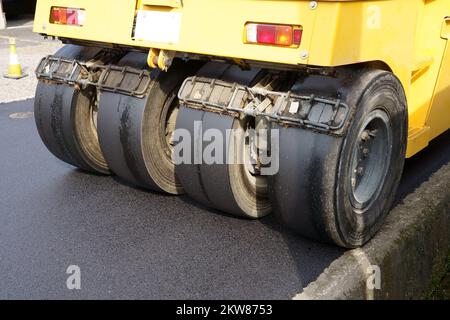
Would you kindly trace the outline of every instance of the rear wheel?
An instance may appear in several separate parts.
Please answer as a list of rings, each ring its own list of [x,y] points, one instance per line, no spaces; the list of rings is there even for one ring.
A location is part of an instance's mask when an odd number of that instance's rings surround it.
[[[177,95],[178,89],[184,79],[196,72],[201,65],[201,62],[186,62],[176,59],[167,73],[156,70],[151,71],[153,79],[147,95],[143,99],[116,93],[103,92],[100,101],[98,123],[100,143],[107,162],[114,173],[125,180],[137,186],[171,194],[183,194],[183,189],[175,174],[175,166],[172,160],[173,145],[172,138],[179,106]],[[118,64],[141,69],[147,69],[147,55],[139,53],[129,53]]]
[[[108,174],[109,170],[100,148],[98,141],[96,124],[97,110],[97,97],[95,88],[91,87],[81,90],[69,85],[46,83],[40,81],[37,86],[35,102],[35,118],[38,130],[42,140],[50,152],[63,161],[84,170],[97,173]],[[93,58],[99,53],[100,49],[83,47],[72,45],[66,45],[55,54],[56,56],[83,61],[87,61]]]
[[[336,195],[336,218],[328,224],[334,225],[337,232],[331,237],[339,240],[344,246],[351,247],[361,246],[374,236],[381,226],[392,205],[403,171],[407,142],[408,119],[405,98],[402,87],[398,80],[391,73],[381,73],[374,77],[365,89],[360,101],[356,115],[343,144],[338,167]]]
[[[260,174],[260,169],[258,166],[258,152],[255,140],[255,118],[246,118],[235,120],[233,129],[235,134],[232,137],[230,143],[230,153],[232,158],[228,166],[230,187],[233,194],[234,200],[245,216],[252,218],[261,218],[271,212],[271,204],[269,198],[267,177]]]
[[[303,235],[351,248],[361,246],[374,236],[381,226],[391,207],[401,176],[405,158],[407,135],[407,120],[406,101],[401,84],[391,73],[380,71],[364,71],[344,95],[348,105],[354,108],[354,117],[344,137],[335,137],[299,128],[287,128],[277,127],[280,131],[280,163],[279,172],[270,178],[274,209],[281,221],[290,228]],[[313,87],[319,79],[305,79],[301,90],[308,90],[308,86]]]
[[[177,119],[177,129],[187,131],[191,138],[190,151],[191,157],[190,162],[178,164],[176,168],[177,175],[187,194],[202,204],[236,216],[251,218],[259,218],[271,213],[271,208],[266,177],[259,175],[256,168],[248,161],[252,153],[249,133],[254,127],[254,119],[249,117],[237,118],[227,115],[193,109],[182,106]],[[223,64],[208,63],[197,75],[205,77],[216,78],[249,86],[256,82],[261,76],[261,70],[243,71],[239,67]],[[205,157],[209,156],[212,145],[219,146],[212,155],[213,159],[218,151],[221,155],[209,162]],[[196,163],[194,155],[201,153],[200,163]]]

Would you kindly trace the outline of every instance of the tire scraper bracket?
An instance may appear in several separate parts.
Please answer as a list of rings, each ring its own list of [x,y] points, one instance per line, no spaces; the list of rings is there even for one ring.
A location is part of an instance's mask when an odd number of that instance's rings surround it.
[[[101,65],[97,64],[93,65],[75,60],[62,58],[53,56],[47,56],[41,60],[36,70],[36,77],[40,80],[84,87],[90,85],[97,87],[98,90],[123,94],[139,98],[145,98],[152,81],[150,70],[145,70],[137,69],[126,66],[122,67],[111,65]]]
[[[237,117],[243,115],[255,117],[260,116],[266,117],[271,121],[290,126],[312,129],[327,134],[340,136],[344,134],[349,117],[350,109],[347,104],[338,99],[321,98],[313,95],[307,96],[294,94],[290,92],[282,92],[272,91],[259,87],[248,87],[215,79],[199,77],[190,77],[185,80],[179,92],[178,96],[181,104],[191,108],[226,114]]]

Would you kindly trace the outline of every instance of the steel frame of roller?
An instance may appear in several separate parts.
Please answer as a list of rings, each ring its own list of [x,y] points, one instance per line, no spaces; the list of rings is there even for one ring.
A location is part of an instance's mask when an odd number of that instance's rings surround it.
[[[380,228],[391,207],[402,173],[404,160],[424,148],[430,140],[450,127],[450,109],[444,104],[450,81],[447,71],[448,15],[441,16],[449,1],[407,1],[280,1],[276,7],[265,1],[148,0],[128,1],[112,6],[103,1],[82,1],[73,7],[70,0],[58,1],[38,0],[34,31],[59,38],[67,44],[54,55],[43,58],[36,71],[39,82],[35,102],[35,116],[39,133],[47,148],[58,158],[83,170],[101,174],[114,174],[132,185],[174,195],[185,193],[201,204],[234,216],[253,219],[261,218],[273,212],[282,224],[300,235],[350,248],[361,246],[371,239]],[[226,24],[231,28],[218,39],[202,24],[215,19],[220,31],[223,14],[233,12]],[[121,10],[123,17],[108,33],[103,27],[106,21],[96,13],[101,8],[111,15]],[[394,20],[405,22],[402,35],[390,28]],[[356,32],[349,23],[349,15],[364,21]],[[428,48],[430,59],[421,56],[422,48]],[[360,38],[360,50],[356,53],[354,40]],[[418,18],[411,22],[411,14],[402,14],[412,10]],[[273,10],[277,10],[282,18],[273,18]],[[324,29],[318,21],[327,21],[328,29]],[[152,21],[159,21],[161,29],[154,26]],[[350,33],[343,37],[343,29]]]

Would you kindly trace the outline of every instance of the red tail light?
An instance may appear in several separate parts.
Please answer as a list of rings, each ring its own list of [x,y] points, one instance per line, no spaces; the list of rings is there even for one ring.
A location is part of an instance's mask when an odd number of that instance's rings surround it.
[[[55,23],[55,22],[59,22],[60,20],[60,8],[52,8],[51,13],[51,15],[50,22]]]
[[[290,47],[299,47],[301,43],[302,35],[302,30],[300,26],[285,25],[263,24],[248,23],[246,26],[246,43],[260,44],[281,46]]]
[[[272,25],[257,25],[256,28],[256,38],[258,43],[265,44],[276,44],[277,34],[277,27]]]
[[[50,23],[57,24],[77,26],[82,26],[85,21],[85,10],[83,9],[70,8],[60,7],[52,7],[50,17]]]
[[[295,29],[294,32],[294,37],[293,41],[298,47],[301,43],[302,37],[302,33],[303,33],[302,29]]]

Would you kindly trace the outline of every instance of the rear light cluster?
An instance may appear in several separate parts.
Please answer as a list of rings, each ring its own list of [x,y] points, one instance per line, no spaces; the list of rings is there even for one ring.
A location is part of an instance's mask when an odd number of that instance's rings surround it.
[[[270,45],[290,47],[299,47],[301,43],[302,37],[302,28],[298,26],[286,25],[264,24],[248,23],[246,26],[246,36],[245,43],[257,44]]]
[[[85,22],[85,10],[81,9],[72,8],[58,7],[51,7],[50,23],[66,25],[79,26],[83,26]]]

